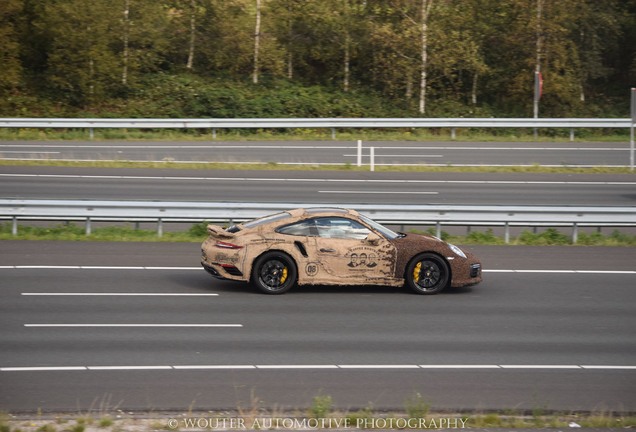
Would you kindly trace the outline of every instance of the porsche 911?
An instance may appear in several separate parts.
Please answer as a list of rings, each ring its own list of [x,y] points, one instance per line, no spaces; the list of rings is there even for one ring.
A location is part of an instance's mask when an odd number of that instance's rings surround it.
[[[481,262],[468,251],[426,234],[396,232],[351,209],[337,208],[306,208],[286,211],[225,228],[215,225],[206,226],[209,236],[202,244],[202,265],[207,272],[218,278],[251,283],[265,294],[283,294],[296,285],[379,285],[397,287],[406,286],[418,294],[435,294],[447,288],[474,285],[482,281]]]

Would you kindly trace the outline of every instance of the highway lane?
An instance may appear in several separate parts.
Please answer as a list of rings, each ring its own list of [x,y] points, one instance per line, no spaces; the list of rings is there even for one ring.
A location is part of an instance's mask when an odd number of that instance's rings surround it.
[[[3,241],[0,250],[0,387],[0,410],[83,409],[106,397],[123,409],[217,409],[249,406],[252,394],[261,399],[264,406],[290,409],[309,406],[314,395],[331,395],[338,408],[402,409],[406,398],[418,392],[436,409],[498,409],[611,410],[636,411],[636,367],[636,347],[633,335],[636,319],[631,306],[636,298],[636,251],[625,248],[471,246],[472,250],[482,258],[486,271],[483,284],[434,296],[417,296],[400,289],[361,287],[301,287],[283,296],[265,296],[246,285],[214,280],[198,268],[199,244],[172,244]],[[102,324],[116,327],[51,327],[60,324]],[[124,324],[156,325],[152,327],[117,327]],[[237,324],[232,327],[208,327],[221,324]],[[46,370],[13,369],[42,367]]]
[[[631,174],[530,174],[478,173],[419,173],[397,172],[201,170],[80,168],[0,166],[0,196],[4,198],[25,199],[73,199],[252,202],[326,203],[352,206],[358,203],[492,205],[562,205],[633,206],[636,202],[636,179]]]
[[[172,142],[152,141],[62,141],[0,141],[0,159],[73,160],[120,160],[143,161],[220,162],[228,163],[273,162],[287,164],[357,164],[357,143],[353,141],[191,141]],[[370,164],[370,147],[375,147],[375,164],[414,165],[423,164],[436,166],[457,165],[530,165],[537,164],[549,166],[625,166],[629,164],[629,141],[616,143],[594,142],[474,142],[363,141],[362,164]]]

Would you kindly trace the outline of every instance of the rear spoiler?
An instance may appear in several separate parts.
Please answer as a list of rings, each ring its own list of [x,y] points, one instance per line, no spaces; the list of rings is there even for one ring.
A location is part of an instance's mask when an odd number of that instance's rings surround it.
[[[211,225],[211,224],[207,226],[207,231],[210,236],[214,238],[222,238],[229,239],[234,237],[234,233],[232,233],[227,231],[223,228],[219,226],[213,225]]]

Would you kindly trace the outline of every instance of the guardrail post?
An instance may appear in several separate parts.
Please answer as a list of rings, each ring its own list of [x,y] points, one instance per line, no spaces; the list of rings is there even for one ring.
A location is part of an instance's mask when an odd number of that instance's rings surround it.
[[[17,217],[15,215],[12,219],[12,235],[17,237],[18,231]]]
[[[574,141],[574,128],[570,128],[570,141]]]
[[[86,228],[85,233],[88,237],[91,233],[91,219],[92,218],[88,217],[86,219]]]
[[[358,140],[357,143],[357,167],[360,167],[362,163],[362,140]]]
[[[158,237],[162,237],[163,233],[163,222],[161,218],[158,218],[157,229],[157,233]]]
[[[89,128],[89,134],[90,140],[93,140],[94,136],[94,130],[93,128]]]
[[[437,236],[440,240],[442,236],[441,229],[441,222],[437,221],[439,222],[436,222],[436,238]]]
[[[332,135],[332,140],[335,140],[336,138],[336,130],[333,126],[331,129]]]
[[[212,128],[212,138],[215,139],[216,139],[216,128]]]
[[[375,154],[374,147],[370,147],[370,171],[374,171],[375,169]]]
[[[509,222],[505,222],[505,235],[504,233],[505,238],[505,242],[507,245],[510,241],[510,229]]]
[[[573,224],[573,229],[572,240],[573,244],[576,244],[578,241],[578,225],[575,221]]]
[[[451,139],[454,140],[456,139],[456,131],[454,127],[452,128],[451,129]]]

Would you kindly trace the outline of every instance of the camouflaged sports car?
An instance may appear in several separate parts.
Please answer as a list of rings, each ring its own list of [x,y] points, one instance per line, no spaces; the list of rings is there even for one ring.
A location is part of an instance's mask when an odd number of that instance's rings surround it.
[[[218,278],[240,281],[251,282],[265,294],[283,294],[295,285],[366,285],[407,286],[419,294],[435,294],[449,286],[458,287],[481,283],[481,262],[469,252],[428,235],[396,233],[354,210],[335,208],[309,208],[286,211],[230,227],[226,229],[215,225],[207,225],[209,236],[202,245],[202,264],[206,271]]]

